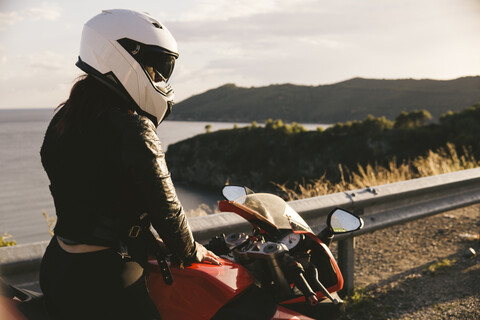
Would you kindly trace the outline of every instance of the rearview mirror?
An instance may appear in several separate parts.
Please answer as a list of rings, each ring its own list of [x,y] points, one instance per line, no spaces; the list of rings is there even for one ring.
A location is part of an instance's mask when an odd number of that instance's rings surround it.
[[[227,185],[229,186],[224,186],[222,190],[222,193],[226,200],[233,201],[247,195],[245,188],[240,186],[233,186]]]
[[[328,225],[331,229],[334,234],[344,233],[358,230],[363,227],[363,219],[359,217],[352,213],[340,208],[336,208],[328,215],[327,222]]]
[[[243,186],[229,185],[225,185],[222,190],[222,194],[226,200],[231,201],[237,201],[237,200],[250,194],[256,193],[247,187]],[[238,202],[241,203],[242,204],[243,202]]]

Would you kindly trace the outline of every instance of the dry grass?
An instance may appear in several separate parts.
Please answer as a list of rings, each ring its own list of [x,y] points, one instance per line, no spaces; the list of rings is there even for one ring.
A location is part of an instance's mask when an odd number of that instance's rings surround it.
[[[457,153],[454,145],[450,143],[435,152],[430,150],[426,157],[419,157],[407,162],[398,164],[395,159],[389,162],[388,166],[384,167],[377,164],[373,165],[369,164],[364,167],[358,164],[356,171],[344,170],[343,166],[339,164],[338,168],[341,175],[340,183],[333,183],[325,178],[325,175],[319,179],[303,184],[297,183],[293,188],[289,188],[284,185],[276,185],[287,200],[292,200],[306,198],[362,188],[418,178],[428,176],[474,168],[479,166],[479,162],[470,153],[465,147],[461,156]]]
[[[51,217],[47,214],[45,210],[42,210],[42,214],[44,217],[47,223],[48,227],[48,231],[51,237],[55,236],[54,235],[53,229],[54,229],[56,221],[56,217]]]
[[[6,232],[1,236],[0,237],[0,247],[12,246],[16,245],[16,241],[14,240],[12,235]]]

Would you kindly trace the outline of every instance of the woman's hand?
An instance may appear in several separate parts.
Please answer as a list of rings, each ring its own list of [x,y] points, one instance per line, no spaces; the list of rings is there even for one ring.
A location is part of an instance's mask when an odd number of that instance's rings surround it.
[[[212,252],[208,250],[201,244],[197,242],[196,241],[196,246],[197,250],[194,263],[195,262],[208,262],[215,265],[221,265],[221,263],[218,256],[216,255]],[[169,254],[170,251],[161,238],[157,237],[156,238],[157,244],[160,248],[163,254],[165,255]]]
[[[211,263],[215,265],[221,265],[221,263],[218,256],[217,256],[212,252],[208,250],[201,244],[197,242],[196,243],[197,251],[196,258],[197,262],[207,262]]]

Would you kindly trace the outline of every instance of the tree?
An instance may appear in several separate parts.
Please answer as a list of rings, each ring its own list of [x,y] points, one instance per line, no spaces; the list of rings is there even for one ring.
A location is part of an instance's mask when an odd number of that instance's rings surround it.
[[[420,111],[414,110],[409,113],[404,111],[400,115],[396,117],[394,127],[400,129],[406,129],[419,127],[424,125],[428,123],[432,119],[432,115],[429,111],[424,109]]]
[[[210,133],[211,128],[212,128],[211,124],[207,124],[205,127],[206,133]]]

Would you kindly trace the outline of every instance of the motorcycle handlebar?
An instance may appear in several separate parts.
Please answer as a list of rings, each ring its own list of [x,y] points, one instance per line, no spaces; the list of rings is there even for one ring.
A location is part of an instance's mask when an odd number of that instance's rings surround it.
[[[303,266],[292,258],[293,257],[287,256],[287,267],[286,272],[287,278],[289,278],[302,293],[305,297],[310,305],[314,305],[318,303],[318,299],[315,293],[310,286],[304,276],[304,272]]]

